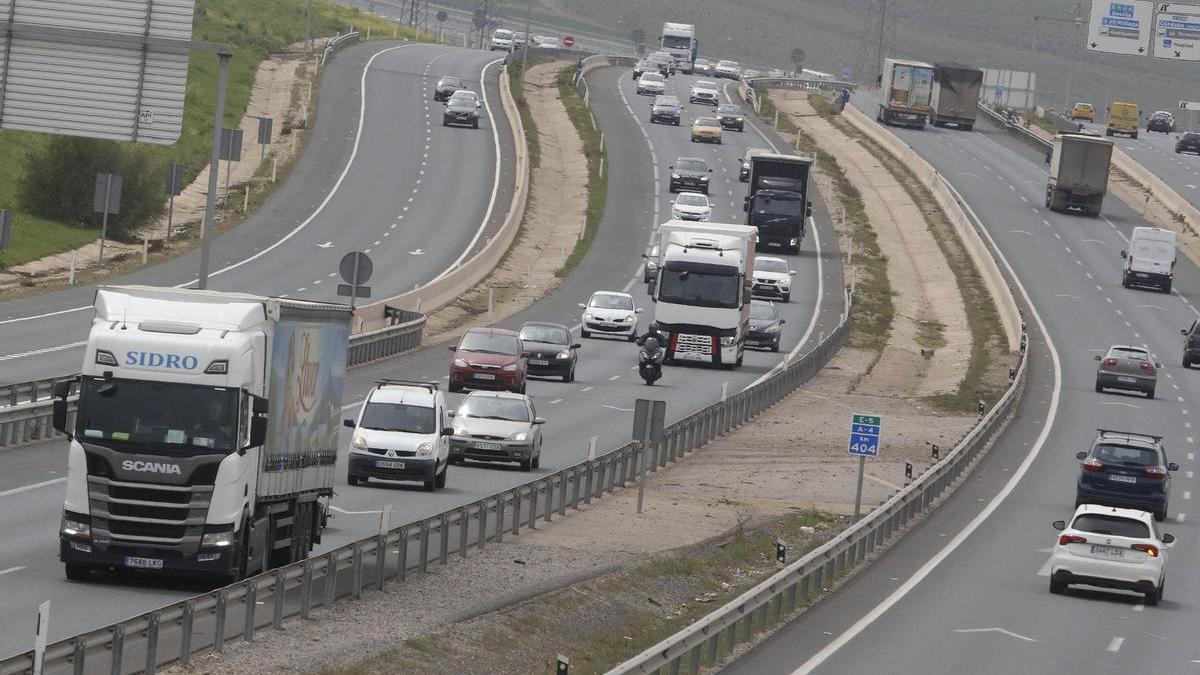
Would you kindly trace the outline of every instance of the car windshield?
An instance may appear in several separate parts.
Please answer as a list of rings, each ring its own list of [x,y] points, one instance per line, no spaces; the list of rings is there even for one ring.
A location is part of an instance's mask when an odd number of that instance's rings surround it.
[[[679,194],[676,202],[678,206],[709,207],[708,198],[701,194],[689,193]]]
[[[768,303],[758,302],[753,302],[751,306],[750,318],[752,319],[772,321],[776,319],[777,314],[773,305]]]
[[[755,263],[755,271],[786,274],[789,270],[786,262],[781,260],[759,259]]]
[[[1100,444],[1093,449],[1092,457],[1106,463],[1138,467],[1159,466],[1160,462],[1157,450],[1149,448],[1107,444]]]
[[[672,61],[672,57],[668,54],[664,52],[656,52],[651,54],[647,58],[647,60],[656,63],[668,64]]]
[[[500,29],[495,31],[493,37],[500,39],[513,39],[513,34],[511,31],[504,29]]]
[[[714,118],[699,118],[695,121],[697,126],[712,127],[719,127],[720,123],[718,119]]]
[[[473,105],[476,98],[473,93],[459,92],[455,92],[449,99],[450,104]]]
[[[729,61],[722,61],[718,63],[718,67],[723,68],[737,68],[738,66],[737,62]]]
[[[628,296],[609,294],[594,294],[588,303],[590,307],[609,309],[633,310],[634,306],[632,298]]]
[[[518,355],[518,338],[512,335],[469,332],[463,336],[457,350],[514,356]]]
[[[441,80],[441,85],[447,87],[452,86],[456,87],[460,87],[465,86],[463,82],[460,78],[452,77],[446,77]]]
[[[369,402],[365,408],[359,426],[365,429],[422,434],[433,434],[436,430],[435,410],[431,407],[397,403]]]
[[[642,75],[642,81],[647,82],[655,82],[660,83],[664,82],[664,77],[660,73],[652,72],[647,72]]]
[[[691,159],[678,159],[676,162],[675,167],[677,171],[694,172],[704,172],[707,170],[705,162],[701,160]]]
[[[142,453],[184,456],[233,451],[238,437],[239,393],[237,389],[161,382],[84,377],[81,383],[75,434],[84,442],[96,442],[103,445],[122,444]]]
[[[520,337],[523,341],[547,343],[551,344],[562,345],[571,344],[570,335],[564,328],[556,326],[528,325],[522,328],[520,332]]]
[[[698,67],[703,66],[707,66],[711,65],[711,62],[705,59],[696,58],[693,64]]]
[[[675,262],[668,265],[662,276],[658,299],[663,302],[706,307],[735,308],[739,306],[741,284],[738,276],[729,268],[696,269],[682,262]]]
[[[717,86],[714,82],[705,80],[699,80],[695,82],[695,88],[702,89],[717,89]]]
[[[1200,140],[1200,133],[1185,133],[1183,137],[1184,140],[1193,141]]]
[[[470,418],[502,420],[520,422],[530,422],[528,406],[524,400],[486,395],[484,396],[468,396],[457,411],[457,416]]]
[[[1097,514],[1082,514],[1076,518],[1071,525],[1071,529],[1078,531],[1096,534],[1142,539],[1149,538],[1150,530],[1146,523],[1141,521],[1113,515]]]
[[[1109,351],[1109,356],[1113,357],[1130,359],[1142,361],[1148,360],[1148,354],[1144,351],[1136,349],[1120,348],[1114,348]]]
[[[722,114],[730,114],[732,115],[741,114],[741,110],[739,106],[727,104],[723,104],[718,107],[717,111]]]

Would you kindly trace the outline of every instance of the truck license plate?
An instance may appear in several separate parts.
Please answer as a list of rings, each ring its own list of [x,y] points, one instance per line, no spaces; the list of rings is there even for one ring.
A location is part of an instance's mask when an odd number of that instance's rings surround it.
[[[376,460],[376,467],[386,469],[403,470],[405,467],[405,463],[398,461],[380,460]]]
[[[163,569],[163,560],[143,557],[125,556],[125,565],[128,567],[150,569]]]
[[[675,351],[674,358],[681,360],[707,362],[711,360],[711,357],[707,354],[703,354],[698,352],[686,351]]]
[[[476,373],[473,377],[480,380],[494,381],[497,377],[493,374],[487,373]]]

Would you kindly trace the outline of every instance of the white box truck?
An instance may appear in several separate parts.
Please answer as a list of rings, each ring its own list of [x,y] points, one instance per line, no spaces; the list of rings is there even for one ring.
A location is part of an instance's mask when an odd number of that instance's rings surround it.
[[[1098,136],[1087,134],[1061,133],[1055,136],[1048,160],[1050,165],[1045,204],[1051,211],[1065,211],[1069,209],[1077,209],[1089,216],[1099,216],[1107,187],[1113,148],[1113,141]]]
[[[677,70],[685,74],[692,74],[698,46],[695,33],[695,26],[691,24],[664,22],[659,42],[661,50],[667,52],[674,58]]]
[[[731,368],[741,366],[745,337],[748,328],[757,228],[744,225],[688,222],[673,220],[659,226],[659,264],[651,295],[655,303],[654,324],[668,340],[666,359],[668,363],[684,361],[718,364]]]
[[[86,579],[94,570],[131,569],[202,575],[224,583],[305,558],[320,538],[333,492],[351,311],[343,305],[233,293],[114,285],[98,290],[81,373],[77,410],[69,423],[66,384],[55,386],[54,426],[69,437],[67,487],[60,532],[60,556],[69,579]]]
[[[934,68],[931,64],[915,61],[887,58],[884,62],[880,84],[881,90],[877,121],[888,125],[907,126],[923,129],[929,114]]]

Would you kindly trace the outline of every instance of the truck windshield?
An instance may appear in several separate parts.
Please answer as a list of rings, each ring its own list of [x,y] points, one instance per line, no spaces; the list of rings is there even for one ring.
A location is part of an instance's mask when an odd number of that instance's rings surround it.
[[[670,263],[661,278],[658,300],[662,302],[706,307],[725,308],[736,308],[740,306],[740,279],[734,271],[725,271],[715,268],[699,270],[682,263]]]
[[[754,212],[756,216],[777,217],[797,217],[802,211],[802,201],[794,198],[774,198],[758,194],[754,200]]]
[[[665,49],[678,49],[685,50],[691,48],[691,38],[682,36],[664,35],[662,38],[662,47]]]
[[[162,382],[85,377],[81,383],[76,435],[83,441],[136,445],[138,452],[183,456],[233,451],[236,446],[238,427],[238,406],[239,392],[235,389]]]

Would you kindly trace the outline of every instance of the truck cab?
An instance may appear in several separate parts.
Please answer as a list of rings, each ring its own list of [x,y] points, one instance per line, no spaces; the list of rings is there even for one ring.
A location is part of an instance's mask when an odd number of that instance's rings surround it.
[[[697,43],[695,35],[695,26],[691,24],[664,22],[659,42],[662,50],[670,54],[674,60],[676,69],[685,74],[692,74],[697,52]]]
[[[807,229],[807,222],[812,212],[811,201],[807,199],[808,179],[814,159],[808,156],[765,153],[748,154],[748,174],[749,190],[743,205],[747,215],[746,224],[755,227],[758,232],[758,243],[761,248],[780,248],[789,253],[798,253]]]

